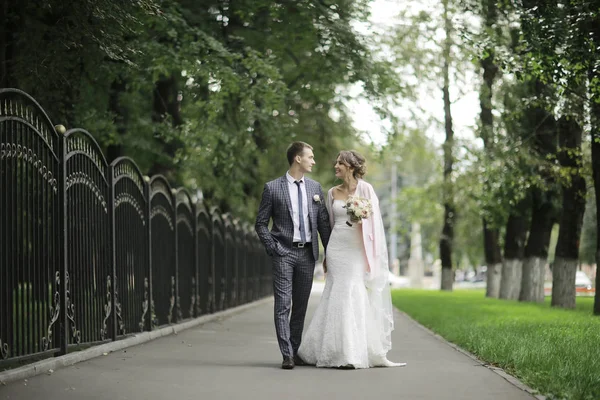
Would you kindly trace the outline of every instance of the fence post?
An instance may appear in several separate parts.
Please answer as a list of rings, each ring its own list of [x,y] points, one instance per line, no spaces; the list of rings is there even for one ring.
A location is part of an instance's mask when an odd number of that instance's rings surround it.
[[[178,225],[177,202],[176,189],[172,188],[171,191],[171,196],[173,207],[173,214],[172,216],[174,224],[174,232],[173,236],[174,244],[174,256],[175,266],[174,270],[175,278],[175,291],[174,295],[175,299],[175,308],[172,322],[179,322],[181,318],[181,309],[179,291],[179,266],[178,235]]]
[[[195,318],[199,316],[198,310],[200,306],[199,304],[200,300],[199,281],[198,253],[198,243],[197,220],[197,199],[193,196],[191,205],[192,213],[191,213],[193,221],[192,220],[193,234],[193,247],[194,283],[194,306],[192,312],[191,318]]]
[[[147,308],[146,327],[145,327],[147,331],[152,331],[153,328],[152,319],[154,313],[153,300],[153,290],[152,267],[153,263],[152,256],[152,245],[151,212],[152,205],[151,202],[150,184],[149,186],[150,177],[145,175],[143,178],[144,180],[144,194],[147,201],[147,205],[144,211],[147,224],[146,234],[148,263],[146,272],[147,276],[145,286],[147,281],[147,288],[145,288],[146,304]]]
[[[111,271],[112,290],[111,295],[111,320],[112,324],[111,331],[111,337],[114,342],[117,338],[117,332],[118,320],[116,311],[117,291],[116,260],[116,242],[115,219],[115,202],[114,187],[115,183],[113,166],[109,163],[108,167],[109,181],[109,204],[108,208],[109,212],[109,229],[111,237],[110,243]]]
[[[61,169],[59,181],[59,200],[63,206],[60,208],[61,238],[61,249],[60,282],[60,305],[61,313],[59,319],[59,326],[60,354],[67,354],[68,348],[68,323],[67,308],[68,254],[68,237],[67,232],[68,226],[67,222],[68,208],[66,190],[67,173],[66,168],[66,156],[67,152],[65,135],[67,129],[62,125],[56,125],[55,128],[60,135],[60,163]]]
[[[231,219],[229,214],[226,213],[221,215],[223,223],[222,225],[223,241],[224,250],[223,255],[223,263],[222,268],[224,273],[223,286],[222,290],[224,294],[223,310],[229,308],[232,300],[230,291],[231,283],[231,259],[234,257],[230,248],[231,244]]]

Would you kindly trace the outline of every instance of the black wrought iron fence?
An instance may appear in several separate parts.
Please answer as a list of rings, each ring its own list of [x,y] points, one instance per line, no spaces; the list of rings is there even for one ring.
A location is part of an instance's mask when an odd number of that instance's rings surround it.
[[[212,221],[212,251],[211,264],[212,279],[208,280],[214,283],[213,297],[211,307],[211,311],[220,311],[225,309],[226,291],[226,261],[225,230],[221,214],[218,208],[214,207],[211,209]]]
[[[207,209],[202,202],[196,202],[185,188],[173,189],[163,176],[145,177],[131,158],[122,157],[109,164],[90,133],[82,129],[56,129],[40,105],[26,93],[16,89],[0,89],[0,368],[42,357],[63,354],[75,347],[100,343],[256,300],[271,293],[270,270],[268,259],[252,227],[230,215],[222,215],[218,208]]]
[[[211,299],[214,297],[212,293],[214,289],[211,283],[212,271],[212,224],[209,212],[204,205],[200,204],[196,208],[196,250],[198,278],[197,314],[202,315],[210,312]]]
[[[149,205],[146,185],[143,175],[133,160],[125,157],[114,160],[110,165],[111,189],[111,201],[113,205],[113,234],[115,247],[112,262],[115,267],[114,273],[116,277],[115,294],[116,300],[115,308],[120,333],[138,332],[149,329],[150,319],[145,320],[146,301],[149,295],[148,286],[150,269],[149,244]]]
[[[248,229],[249,227],[238,220],[237,219],[234,225],[235,230],[234,235],[234,241],[237,245],[235,247],[237,266],[236,264],[237,272],[236,277],[237,285],[236,292],[237,303],[242,305],[245,301],[245,296],[244,289],[246,282],[246,272],[245,268],[246,262],[244,228]]]
[[[177,318],[184,319],[195,317],[195,308],[197,287],[196,280],[196,250],[194,245],[195,241],[195,215],[192,206],[193,203],[188,191],[182,188],[176,191],[177,229],[177,264],[178,268],[177,279],[177,285],[178,293],[177,297],[179,313]]]
[[[51,353],[57,350],[60,344],[58,338],[61,294],[64,280],[61,274],[64,257],[63,244],[61,239],[64,214],[64,181],[61,177],[63,159],[61,137],[55,130],[49,118],[35,100],[19,91],[2,91],[0,97],[0,262],[0,357],[19,359],[33,353]]]
[[[111,261],[112,245],[110,226],[112,209],[109,199],[109,186],[108,165],[96,142],[88,132],[80,129],[74,129],[66,132],[64,136],[64,151],[65,207],[67,235],[65,245],[67,261],[67,269],[65,278],[66,300],[67,335],[69,344],[96,343],[110,339],[111,335],[108,330],[112,309],[113,274]]]
[[[237,268],[237,256],[234,244],[234,239],[235,231],[231,215],[226,214],[223,216],[225,239],[225,259],[224,263],[225,281],[225,307],[229,307],[234,306],[237,300],[237,295],[236,291],[237,285],[236,278]]]

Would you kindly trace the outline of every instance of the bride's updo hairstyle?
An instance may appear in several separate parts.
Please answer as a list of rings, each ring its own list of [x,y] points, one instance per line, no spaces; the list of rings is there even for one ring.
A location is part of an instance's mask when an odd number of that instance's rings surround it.
[[[353,150],[344,150],[339,152],[338,157],[341,161],[344,164],[348,167],[354,169],[353,174],[354,178],[359,179],[363,177],[366,173],[366,161],[364,157],[357,152]]]

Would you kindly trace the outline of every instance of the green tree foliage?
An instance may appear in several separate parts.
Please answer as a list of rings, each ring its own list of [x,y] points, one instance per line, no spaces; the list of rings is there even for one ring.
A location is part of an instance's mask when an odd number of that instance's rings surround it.
[[[352,84],[361,84],[364,96],[381,106],[379,110],[382,114],[400,88],[388,64],[373,57],[371,44],[353,28],[353,24],[368,22],[368,1],[358,0],[283,2],[279,1],[143,0],[134,2],[98,1],[26,1],[8,0],[3,7],[2,64],[2,86],[18,87],[32,94],[48,112],[54,122],[87,128],[111,157],[130,154],[144,171],[164,173],[174,184],[202,189],[205,198],[227,210],[252,218],[264,182],[284,172],[286,167],[285,146],[293,140],[304,140],[314,145],[320,172],[325,173],[337,150],[355,136],[340,87]]]
[[[441,149],[432,142],[420,128],[399,131],[395,134],[381,156],[380,163],[388,168],[379,170],[377,175],[382,176],[381,181],[386,183],[380,198],[383,204],[389,204],[390,168],[392,162],[396,163],[398,190],[396,202],[397,218],[397,231],[406,250],[405,254],[399,253],[399,258],[407,260],[409,256],[411,223],[418,222],[421,226],[423,252],[431,257],[436,258],[438,253],[439,237],[442,227],[443,218],[442,195],[442,165],[440,161]]]

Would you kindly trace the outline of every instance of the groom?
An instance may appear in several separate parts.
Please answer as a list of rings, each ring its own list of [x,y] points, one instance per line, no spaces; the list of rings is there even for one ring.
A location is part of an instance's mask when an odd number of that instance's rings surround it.
[[[283,176],[265,184],[261,202],[256,220],[255,229],[273,262],[274,312],[275,326],[280,350],[283,356],[282,369],[293,369],[296,364],[305,364],[296,356],[300,345],[307,305],[312,286],[315,263],[319,255],[318,232],[326,249],[331,230],[322,189],[318,182],[305,177],[306,173],[311,172],[315,163],[312,146],[303,142],[294,142],[288,147],[287,156],[290,167],[288,172]],[[268,229],[269,219],[273,219],[272,230]]]

